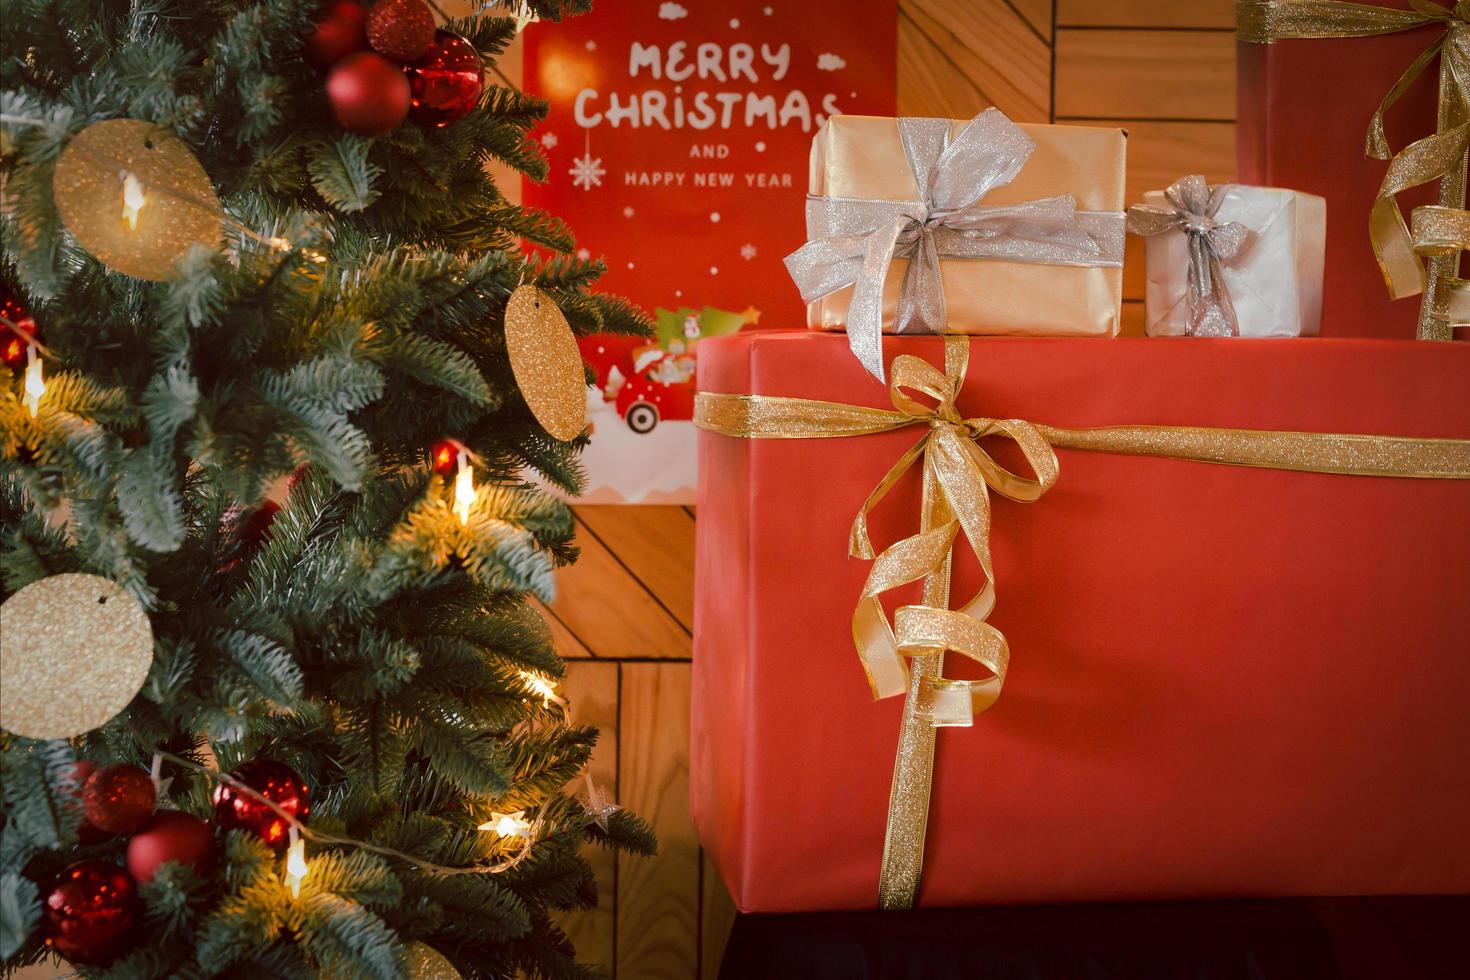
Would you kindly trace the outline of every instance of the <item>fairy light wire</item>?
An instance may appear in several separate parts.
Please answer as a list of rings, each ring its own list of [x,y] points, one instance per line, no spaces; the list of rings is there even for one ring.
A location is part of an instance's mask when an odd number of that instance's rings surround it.
[[[185,758],[160,750],[157,755],[163,759],[229,786],[236,791],[266,806],[288,823],[291,832],[319,844],[331,846],[352,847],[399,860],[436,875],[497,874],[511,870],[527,858],[533,846],[544,839],[541,833],[547,824],[546,813],[549,800],[538,808],[520,848],[516,853],[496,863],[463,867],[445,866],[396,849],[312,829],[275,802],[229,774],[205,767]]]

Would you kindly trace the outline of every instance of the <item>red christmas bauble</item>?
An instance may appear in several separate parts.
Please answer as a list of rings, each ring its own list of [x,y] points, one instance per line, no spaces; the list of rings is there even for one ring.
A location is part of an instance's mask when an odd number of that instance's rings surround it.
[[[352,0],[335,0],[324,9],[304,47],[303,53],[307,61],[320,71],[326,71],[347,54],[367,49],[368,44],[366,30],[368,11],[366,5]]]
[[[224,829],[240,828],[252,831],[273,847],[284,845],[288,840],[290,824],[284,817],[260,800],[225,782],[220,782],[214,790],[215,820]],[[310,812],[309,792],[305,782],[288,766],[272,760],[260,759],[243,764],[228,775],[272,802],[297,820],[304,822]]]
[[[430,50],[407,69],[412,95],[411,115],[418,123],[441,127],[461,119],[476,107],[484,89],[484,69],[480,54],[468,40],[451,32],[441,30],[436,32]]]
[[[93,762],[83,759],[78,759],[72,767],[72,774],[75,787],[73,794],[80,808],[83,788],[92,775],[97,772],[98,766]]]
[[[268,498],[254,506],[232,505],[225,510],[220,519],[220,541],[222,552],[230,557],[228,564],[231,568],[244,558],[251,557],[269,538],[272,526],[282,508],[281,504]]]
[[[153,813],[156,803],[156,788],[148,772],[136,766],[114,765],[97,771],[88,778],[82,791],[83,808],[87,823],[110,834],[127,834],[137,830]]]
[[[377,0],[369,10],[366,29],[369,43],[374,50],[401,63],[412,62],[423,56],[434,42],[435,24],[432,12],[424,0]]]
[[[99,768],[93,762],[86,760],[78,760],[73,767],[74,788],[71,794],[73,804],[76,810],[81,812],[81,821],[77,830],[79,844],[87,845],[97,844],[113,835],[91,824],[86,817],[83,799],[85,784]]]
[[[0,283],[0,357],[8,367],[21,367],[27,363],[27,348],[30,340],[40,339],[34,320],[16,296]]]
[[[434,444],[431,450],[431,461],[434,472],[441,476],[453,475],[457,470],[458,456],[460,449],[459,444],[452,440],[444,440]]]
[[[139,913],[139,904],[134,879],[126,870],[114,864],[98,860],[85,860],[68,866],[53,882],[43,901],[43,930],[47,943],[68,960],[75,963],[104,964],[126,949]]]
[[[343,128],[362,136],[380,136],[392,131],[407,117],[411,99],[409,82],[400,66],[378,54],[371,52],[358,52],[348,55],[339,61],[328,76],[327,91],[336,119]]]
[[[190,867],[201,876],[207,874],[213,864],[215,847],[213,830],[208,822],[182,811],[164,810],[155,814],[130,838],[127,850],[127,865],[133,876],[140,883],[150,881],[160,865],[170,861],[180,862]]]

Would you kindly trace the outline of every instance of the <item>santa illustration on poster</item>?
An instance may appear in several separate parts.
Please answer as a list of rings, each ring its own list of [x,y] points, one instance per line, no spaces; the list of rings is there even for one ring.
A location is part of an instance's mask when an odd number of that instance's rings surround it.
[[[579,234],[577,257],[618,256],[599,286],[637,302],[655,316],[654,340],[596,336],[582,340],[583,355],[598,377],[589,394],[593,441],[583,458],[590,477],[585,501],[692,504],[694,496],[693,398],[700,340],[737,331],[803,323],[803,308],[780,259],[805,241],[804,204],[811,137],[830,114],[892,115],[895,109],[896,0],[824,0],[798,5],[742,0],[717,4],[632,0],[611,4],[544,33],[534,24],[525,31],[526,87],[551,105],[537,138],[551,165],[546,183],[524,185],[524,203],[564,215]]]

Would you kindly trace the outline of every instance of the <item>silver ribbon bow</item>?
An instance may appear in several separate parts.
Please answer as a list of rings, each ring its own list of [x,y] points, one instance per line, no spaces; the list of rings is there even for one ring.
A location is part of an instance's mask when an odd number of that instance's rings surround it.
[[[978,203],[990,190],[1012,182],[1035,149],[1035,142],[998,110],[991,108],[980,113],[953,139],[948,119],[900,117],[899,134],[919,193],[914,201],[807,196],[807,243],[784,260],[806,303],[856,283],[846,316],[851,350],[875,377],[884,380],[881,352],[883,290],[890,264],[895,257],[909,258],[895,310],[896,333],[942,333],[949,322],[940,271],[940,258],[982,259],[1037,264],[1116,267],[1122,264],[1124,225],[1122,213],[1079,211],[1073,196],[1063,195],[1003,206],[988,206]]]
[[[1147,237],[1181,229],[1188,237],[1189,257],[1186,300],[1187,334],[1193,336],[1239,336],[1238,323],[1233,304],[1221,274],[1221,264],[1232,260],[1245,244],[1250,231],[1238,222],[1217,222],[1215,218],[1223,199],[1223,187],[1209,188],[1203,175],[1189,175],[1178,180],[1164,192],[1167,206],[1136,204],[1127,211],[1127,231]]]

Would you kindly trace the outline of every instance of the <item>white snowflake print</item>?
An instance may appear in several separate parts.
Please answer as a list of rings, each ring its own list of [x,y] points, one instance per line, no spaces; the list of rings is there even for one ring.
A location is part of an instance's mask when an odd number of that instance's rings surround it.
[[[751,243],[746,243],[740,248],[739,253],[742,258],[749,261],[756,257],[757,253],[757,248]]]
[[[587,261],[592,257],[589,249],[582,247],[577,250],[576,255],[577,258],[582,261]]]
[[[588,40],[585,45],[586,50],[591,51],[595,51],[597,48],[597,44],[595,40]]]
[[[547,149],[552,149],[558,145],[559,140],[555,133],[551,132],[546,132],[540,138],[540,142],[543,147]]]
[[[573,178],[573,186],[589,190],[602,185],[602,179],[606,172],[602,165],[601,159],[592,157],[589,150],[585,155],[574,159],[573,165],[568,172]]]
[[[622,208],[622,213],[625,218],[632,218],[635,214],[635,209],[630,205]]]
[[[765,6],[763,9],[763,14],[768,17],[773,15],[774,11],[772,6]]]

